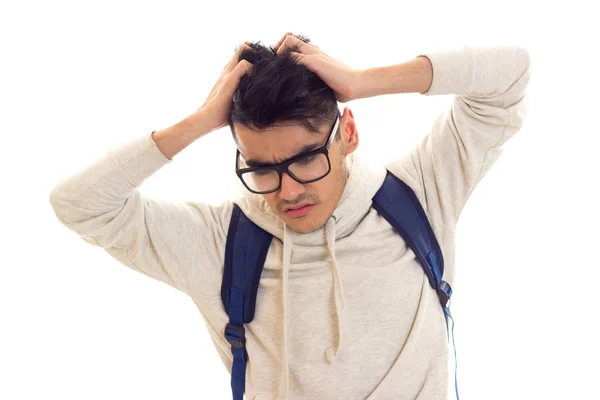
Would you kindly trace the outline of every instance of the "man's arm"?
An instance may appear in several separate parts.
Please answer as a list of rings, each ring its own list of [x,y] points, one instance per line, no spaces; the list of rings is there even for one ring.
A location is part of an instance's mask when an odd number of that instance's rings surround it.
[[[365,98],[388,94],[413,93],[425,93],[431,87],[433,76],[433,68],[428,58],[424,56],[419,56],[414,59],[406,62],[391,66],[372,68],[360,71],[358,81],[360,84],[358,89],[357,98]]]
[[[401,156],[388,165],[389,170],[404,179],[417,193],[429,213],[437,221],[451,228],[455,225],[462,209],[477,184],[485,175],[501,154],[504,143],[520,130],[526,114],[524,98],[530,75],[530,57],[527,50],[518,46],[501,46],[482,48],[465,47],[441,52],[424,54],[408,62],[390,67],[376,68],[364,71],[366,95],[416,92],[425,95],[455,95],[448,109],[439,115],[432,125],[430,132],[414,150]]]
[[[486,48],[473,48],[469,47],[434,53],[428,53],[406,64],[373,72],[379,93],[386,93],[382,77],[390,77],[393,70],[400,75],[390,78],[389,90],[401,93],[417,92],[426,95],[440,95],[455,94],[448,107],[435,119],[427,135],[411,151],[405,152],[386,166],[388,170],[408,184],[415,192],[428,215],[435,233],[442,247],[445,266],[444,279],[454,286],[454,260],[453,233],[461,212],[473,191],[503,152],[503,145],[521,129],[526,115],[525,95],[530,75],[530,57],[528,51],[518,45]],[[430,86],[427,77],[425,57],[431,61],[432,75]]]
[[[173,157],[199,138],[211,132],[211,128],[207,122],[206,110],[199,110],[181,121],[167,128],[153,132],[151,136],[158,148],[169,161],[172,161]]]
[[[171,162],[159,149],[148,132],[119,147],[111,149],[107,154],[76,173],[55,185],[49,196],[50,203],[59,221],[89,244],[100,247],[122,264],[168,284],[197,299],[205,290],[204,286],[220,273],[221,257],[225,242],[225,228],[232,209],[228,202],[220,206],[212,206],[188,202],[173,202],[150,198],[143,195],[140,188],[144,181]],[[174,142],[186,142],[174,133],[169,138]]]
[[[112,256],[123,264],[168,284],[194,297],[214,287],[209,283],[221,274],[226,236],[225,228],[228,224],[232,210],[232,202],[225,202],[219,206],[187,202],[170,202],[144,197],[139,189],[145,180],[172,161],[173,157],[197,139],[226,125],[233,94],[241,76],[252,66],[247,60],[239,61],[240,53],[248,46],[240,45],[224,69],[204,104],[195,112],[173,126],[141,136],[118,148],[114,148],[104,157],[56,185],[49,195],[51,205],[60,222],[89,243],[103,248]]]

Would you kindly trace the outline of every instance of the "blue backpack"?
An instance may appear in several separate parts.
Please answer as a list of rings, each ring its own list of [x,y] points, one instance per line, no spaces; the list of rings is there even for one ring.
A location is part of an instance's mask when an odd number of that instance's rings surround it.
[[[230,320],[225,329],[224,336],[230,344],[233,357],[231,380],[233,400],[243,400],[247,355],[245,344],[245,330],[243,324],[251,322],[254,316],[258,286],[266,256],[273,236],[250,221],[235,203],[228,231],[221,294],[223,305],[229,316]],[[427,277],[432,288],[436,289],[445,317],[448,330],[448,318],[452,319],[448,304],[452,291],[450,285],[442,279],[444,269],[442,252],[425,213],[413,190],[407,185],[388,171],[384,183],[373,198],[372,207],[380,214],[399,232],[416,255]],[[458,391],[455,374],[456,395],[458,399]]]

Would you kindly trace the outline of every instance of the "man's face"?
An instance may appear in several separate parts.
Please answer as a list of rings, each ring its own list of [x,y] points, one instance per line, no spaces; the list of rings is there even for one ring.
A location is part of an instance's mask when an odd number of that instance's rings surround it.
[[[308,233],[320,229],[327,221],[337,206],[343,192],[347,177],[346,156],[354,151],[358,145],[358,135],[351,111],[346,107],[340,120],[341,139],[334,139],[329,149],[329,155],[331,170],[328,175],[317,181],[303,184],[298,182],[286,173],[282,174],[281,187],[277,191],[262,195],[271,208],[290,228],[299,233]],[[333,122],[321,128],[319,132],[311,132],[302,126],[288,126],[271,128],[256,132],[235,124],[239,151],[244,160],[264,164],[275,164],[283,162],[299,154],[306,145],[315,145],[314,149],[320,148],[326,144]],[[294,211],[289,209],[309,203],[309,208]]]

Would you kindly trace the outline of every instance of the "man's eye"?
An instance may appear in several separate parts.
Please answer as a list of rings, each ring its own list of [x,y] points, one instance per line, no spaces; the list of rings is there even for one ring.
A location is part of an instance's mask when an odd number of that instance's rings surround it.
[[[308,164],[312,162],[314,160],[315,156],[310,156],[305,158],[304,158],[298,161],[298,163],[303,164]]]
[[[269,174],[273,171],[269,169],[265,170],[258,170],[254,171],[254,174],[261,176],[264,176]]]

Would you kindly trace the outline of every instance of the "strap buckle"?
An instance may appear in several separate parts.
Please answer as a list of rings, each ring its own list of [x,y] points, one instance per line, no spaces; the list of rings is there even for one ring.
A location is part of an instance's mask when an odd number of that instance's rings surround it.
[[[225,330],[225,337],[227,340],[234,348],[239,349],[244,347],[246,342],[245,337],[245,327],[241,326],[230,323],[227,323]]]
[[[449,284],[445,281],[442,281],[439,286],[437,290],[437,293],[440,300],[440,302],[443,307],[447,307],[449,301],[453,291]]]

